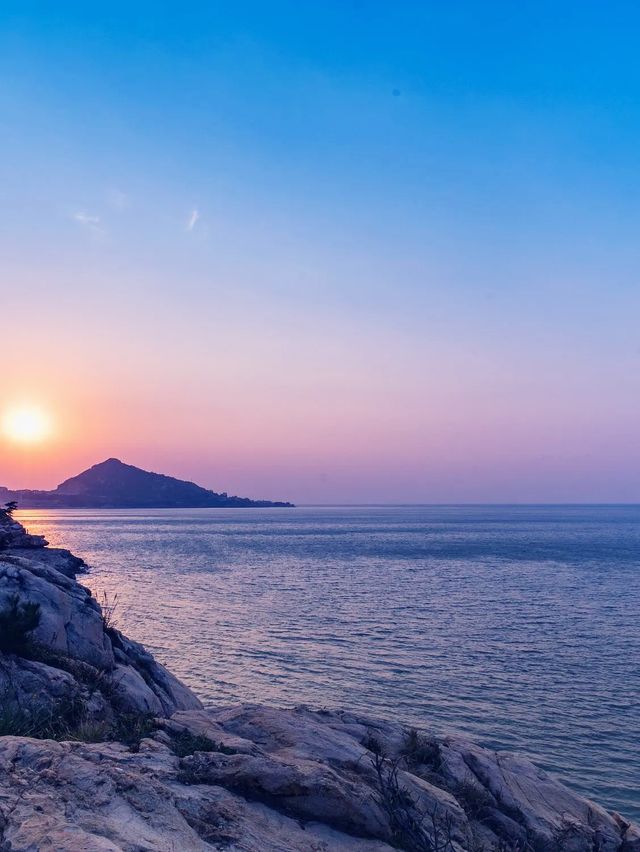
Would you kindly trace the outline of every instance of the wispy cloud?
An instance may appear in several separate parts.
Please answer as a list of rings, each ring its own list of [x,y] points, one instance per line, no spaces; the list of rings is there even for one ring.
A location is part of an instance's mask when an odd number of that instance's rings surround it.
[[[186,226],[186,230],[189,231],[193,231],[193,230],[200,218],[199,210],[193,209],[190,214]]]
[[[104,234],[105,230],[102,225],[100,217],[96,215],[87,213],[86,211],[76,211],[72,217],[78,224],[96,234]]]

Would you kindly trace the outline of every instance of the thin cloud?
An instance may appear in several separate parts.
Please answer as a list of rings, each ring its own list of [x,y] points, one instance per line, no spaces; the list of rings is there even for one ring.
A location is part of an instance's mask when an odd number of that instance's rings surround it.
[[[72,218],[81,226],[95,233],[103,234],[105,232],[102,226],[100,217],[96,215],[90,214],[84,211],[78,211],[74,213]]]
[[[199,220],[200,216],[198,209],[193,209],[188,219],[186,226],[186,231],[192,231]]]

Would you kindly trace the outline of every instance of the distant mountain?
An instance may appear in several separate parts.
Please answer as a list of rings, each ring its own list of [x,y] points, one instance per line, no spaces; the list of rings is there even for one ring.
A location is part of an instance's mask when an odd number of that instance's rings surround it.
[[[218,507],[285,507],[294,505],[286,502],[258,501],[214,492],[187,481],[143,470],[111,458],[65,481],[52,491],[19,490],[14,492],[0,486],[0,503],[16,500],[20,508],[195,508]]]

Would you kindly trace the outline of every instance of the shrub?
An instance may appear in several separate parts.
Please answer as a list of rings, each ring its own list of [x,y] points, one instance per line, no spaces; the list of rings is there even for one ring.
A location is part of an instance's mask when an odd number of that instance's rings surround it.
[[[141,740],[158,728],[153,714],[125,713],[117,715],[115,719],[95,717],[89,710],[86,700],[78,694],[67,696],[49,706],[35,709],[22,707],[13,691],[7,688],[0,696],[0,736],[15,736],[62,741],[105,742],[121,742],[135,752],[139,750]],[[198,742],[199,749],[204,750],[204,743]]]
[[[366,736],[362,743],[363,747],[374,754],[378,754],[382,752],[382,747],[379,741],[371,731],[368,731]]]
[[[0,508],[0,550],[8,548],[11,543],[11,535],[8,528],[11,517],[5,508]]]
[[[60,740],[67,739],[78,726],[82,717],[83,709],[83,702],[78,697],[67,697],[47,709],[27,710],[19,706],[5,694],[0,701],[0,736],[16,736]]]
[[[69,731],[65,739],[73,741],[92,743],[104,742],[110,739],[110,730],[109,725],[106,721],[90,719],[85,716],[79,722],[73,729]]]
[[[193,734],[187,730],[184,730],[173,737],[172,746],[172,750],[178,757],[183,758],[191,755],[197,752],[216,752],[229,755],[238,753],[234,749],[227,747],[222,743],[218,743],[203,735]]]
[[[494,799],[486,789],[478,787],[468,782],[464,782],[457,785],[453,791],[455,797],[470,819],[476,819],[480,818],[485,810],[495,805]]]
[[[181,758],[191,755],[198,751],[203,752],[212,752],[218,750],[216,744],[206,736],[193,734],[185,730],[174,736],[171,747],[174,753]]]
[[[399,771],[403,757],[393,759],[386,757],[382,749],[373,752],[371,760],[376,778],[374,799],[386,816],[388,821],[391,845],[408,852],[454,852],[456,847],[453,840],[453,825],[451,815],[446,811],[441,812],[436,804],[431,811],[421,810],[411,793],[402,783]]]
[[[153,731],[157,729],[157,724],[153,714],[126,713],[122,713],[117,716],[109,735],[108,739],[123,743],[136,753],[139,750],[142,739],[148,737]]]
[[[17,594],[9,598],[6,606],[0,613],[0,651],[19,654],[26,652],[30,645],[30,634],[37,628],[40,622],[40,604],[31,602],[21,603]]]
[[[411,729],[407,735],[401,752],[408,766],[413,767],[425,765],[434,770],[440,768],[441,758],[440,747],[436,740],[422,735],[416,729]]]
[[[0,737],[9,736],[32,737],[36,737],[41,727],[39,720],[35,719],[23,710],[11,705],[3,698],[0,713]]]

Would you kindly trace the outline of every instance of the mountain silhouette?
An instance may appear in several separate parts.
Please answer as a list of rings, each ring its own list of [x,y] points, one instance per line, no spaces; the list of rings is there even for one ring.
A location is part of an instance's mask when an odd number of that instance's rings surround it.
[[[282,507],[294,505],[286,502],[255,500],[214,492],[191,482],[164,475],[143,470],[114,458],[110,458],[65,481],[52,491],[23,490],[14,491],[0,487],[0,502],[16,501],[20,508],[195,508],[218,507]]]

